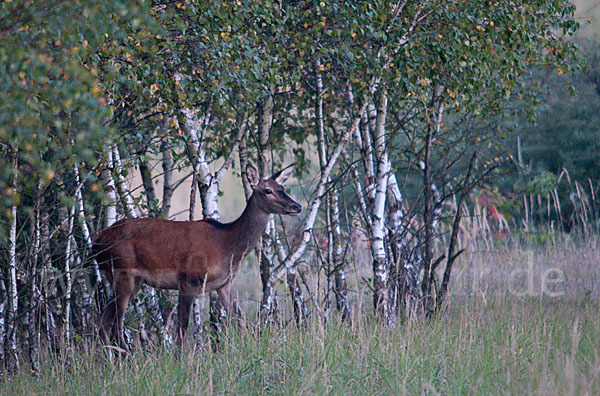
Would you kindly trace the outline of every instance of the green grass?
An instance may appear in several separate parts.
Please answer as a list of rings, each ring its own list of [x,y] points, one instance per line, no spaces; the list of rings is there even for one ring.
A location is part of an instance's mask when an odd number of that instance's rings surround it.
[[[175,394],[204,395],[400,395],[404,394],[455,395],[599,395],[600,389],[600,238],[594,237],[584,240],[562,237],[542,245],[511,241],[488,249],[474,249],[462,257],[455,271],[448,310],[433,320],[416,319],[384,328],[370,316],[369,293],[356,282],[352,288],[354,306],[364,308],[357,311],[352,325],[340,324],[333,318],[325,325],[315,315],[306,329],[297,329],[292,324],[282,329],[237,329],[233,325],[215,353],[208,346],[198,346],[189,341],[180,359],[161,347],[140,349],[126,357],[109,359],[101,348],[84,338],[71,353],[44,353],[40,371],[35,373],[23,368],[11,378],[0,380],[0,395],[171,395]],[[561,276],[548,278],[549,288],[540,287],[548,270],[559,271]]]
[[[373,323],[357,322],[350,326],[333,323],[323,326],[315,321],[308,329],[267,329],[259,335],[252,331],[232,331],[214,354],[209,348],[195,349],[191,344],[180,359],[163,350],[141,351],[127,357],[110,361],[94,348],[83,348],[68,358],[52,357],[46,361],[40,373],[34,374],[23,370],[3,385],[1,393],[15,395],[56,394],[101,395],[109,394],[154,395],[186,394],[223,395],[396,395],[404,394],[485,395],[530,394],[551,395],[600,394],[600,325],[598,300],[582,297],[556,299],[495,299],[486,303],[470,299],[453,308],[440,318],[429,321],[413,321],[384,329]]]

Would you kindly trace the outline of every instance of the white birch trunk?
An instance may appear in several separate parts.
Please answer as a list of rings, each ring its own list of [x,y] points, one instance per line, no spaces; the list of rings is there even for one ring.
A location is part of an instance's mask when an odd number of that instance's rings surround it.
[[[123,175],[123,169],[118,146],[115,143],[112,147],[113,159],[113,168],[117,171],[118,177],[116,183],[118,192],[122,203],[125,210],[129,217],[134,218],[138,217],[135,207],[133,199],[124,176]]]
[[[262,242],[261,249],[258,256],[260,265],[259,269],[261,278],[262,288],[262,295],[260,311],[263,322],[266,323],[272,322],[279,323],[280,321],[278,296],[277,296],[273,274],[273,265],[275,253],[274,250],[276,235],[275,222],[273,216],[270,216],[267,226],[262,236]]]
[[[341,312],[342,320],[346,320],[350,319],[350,310],[347,293],[346,270],[344,260],[344,251],[343,247],[340,221],[338,189],[334,189],[331,194],[331,210],[333,234],[333,261],[335,281],[334,290],[336,298],[336,305],[339,312]]]
[[[65,262],[64,266],[65,284],[66,289],[65,292],[65,298],[64,302],[65,310],[63,323],[64,329],[64,342],[68,349],[70,349],[71,331],[70,332],[71,324],[71,308],[72,280],[71,271],[73,256],[73,229],[75,213],[75,206],[73,206],[69,214],[67,234],[67,242],[65,252]]]
[[[389,273],[393,278],[389,287],[390,295],[390,304],[394,311],[406,304],[415,302],[419,294],[418,287],[418,277],[420,269],[420,262],[414,258],[410,256],[406,242],[406,225],[405,214],[403,208],[403,196],[398,185],[395,174],[391,171],[388,181],[387,199],[388,225],[390,231],[389,240],[392,253],[389,258],[390,266],[394,271]]]
[[[76,191],[75,196],[76,203],[78,210],[78,218],[87,249],[90,253],[92,246],[92,240],[89,228],[87,224],[84,202],[81,189],[79,187]],[[93,258],[92,261],[94,278],[99,292],[103,291],[107,295],[100,271],[99,266],[95,258]],[[76,185],[81,185],[79,169],[78,165],[76,164],[73,169]]]
[[[45,309],[45,333],[47,341],[51,343],[53,338],[58,334],[57,326],[52,307],[57,293],[55,284],[52,280],[53,274],[52,262],[47,248],[42,251],[43,257],[42,262],[45,263],[42,273],[40,284],[42,291],[43,305]],[[50,232],[49,228],[48,215],[46,213],[40,225],[41,238],[42,244],[46,246],[50,243]]]
[[[0,364],[4,364],[5,358],[5,350],[6,330],[6,326],[5,319],[7,315],[8,305],[7,303],[8,299],[8,295],[6,291],[6,287],[3,279],[0,278]]]
[[[114,163],[113,158],[113,153],[112,149],[108,151],[107,156],[106,165],[102,171],[102,176],[104,187],[105,193],[109,200],[109,202],[105,209],[105,219],[104,226],[105,228],[109,227],[116,222],[117,218],[117,197],[115,184],[111,172]]]
[[[376,188],[372,211],[373,224],[371,236],[371,248],[373,259],[374,287],[374,304],[375,308],[382,316],[385,321],[389,322],[389,314],[387,292],[388,265],[385,244],[386,229],[385,226],[385,209],[387,186],[390,170],[391,172],[386,145],[386,140],[385,125],[387,109],[387,94],[382,90],[379,94],[377,110],[377,118],[376,122],[374,146],[373,150],[376,154],[378,158],[378,164]]]
[[[297,278],[298,274],[295,266],[288,266],[286,269],[286,277],[287,285],[290,291],[294,315],[297,326],[301,327],[307,324],[308,310],[303,293],[300,287],[300,284]],[[278,237],[275,230],[274,235],[276,239],[274,242],[278,258],[280,262],[284,262],[287,256],[287,252]]]
[[[17,278],[17,257],[16,253],[17,237],[17,206],[15,202],[11,209],[11,222],[9,236],[9,300],[10,308],[6,317],[7,321],[8,347],[15,366],[18,366],[17,333],[17,321],[18,301]],[[18,167],[18,153],[16,149],[13,152],[13,167],[14,173],[12,183],[13,192],[16,196],[18,185],[17,186]]]

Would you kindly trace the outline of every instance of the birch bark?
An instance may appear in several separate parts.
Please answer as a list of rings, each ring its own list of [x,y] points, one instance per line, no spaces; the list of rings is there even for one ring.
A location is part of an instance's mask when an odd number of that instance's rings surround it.
[[[65,252],[64,272],[65,278],[65,293],[64,304],[65,310],[63,323],[64,329],[64,342],[68,349],[70,349],[71,335],[71,307],[72,285],[72,277],[71,270],[73,258],[73,229],[75,213],[75,206],[73,206],[69,214],[67,233],[66,237],[67,241]]]
[[[17,245],[17,204],[13,203],[11,210],[9,238],[9,303],[10,307],[6,316],[6,320],[8,340],[8,347],[12,362],[15,367],[19,365],[17,345],[17,323],[18,301],[17,278],[17,255],[16,251]],[[15,195],[18,189],[18,152],[15,148],[13,151],[13,171],[12,188]]]
[[[101,173],[102,179],[104,186],[104,190],[109,202],[105,209],[105,217],[104,228],[109,227],[116,222],[117,218],[117,200],[116,189],[115,185],[114,180],[111,174],[111,169],[114,163],[113,160],[113,153],[112,149],[108,151],[106,165],[103,169]]]
[[[86,243],[87,250],[91,252],[92,240],[88,225],[87,225],[85,209],[83,197],[81,189],[77,189],[75,195],[75,201],[78,211],[77,210],[79,224],[82,231],[83,237]],[[104,302],[109,294],[102,279],[99,266],[95,258],[92,258],[93,274],[97,289],[98,296],[98,300]],[[78,165],[76,164],[73,169],[76,184],[78,186],[82,183]]]
[[[371,251],[373,258],[373,270],[374,278],[373,282],[374,296],[374,308],[382,317],[387,324],[390,320],[389,313],[389,305],[387,289],[388,267],[388,263],[385,245],[386,228],[385,227],[385,208],[387,187],[390,170],[390,166],[386,144],[386,134],[385,127],[387,108],[387,95],[384,89],[380,89],[378,94],[377,115],[374,144],[374,151],[377,157],[377,180],[372,210],[373,225],[371,236]]]

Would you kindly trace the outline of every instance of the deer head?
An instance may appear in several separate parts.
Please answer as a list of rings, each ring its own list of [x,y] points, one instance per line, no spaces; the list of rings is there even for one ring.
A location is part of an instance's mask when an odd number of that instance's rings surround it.
[[[261,180],[256,169],[251,165],[247,165],[246,172],[248,180],[253,190],[253,198],[257,200],[258,207],[264,212],[270,214],[283,214],[295,216],[301,212],[301,205],[294,201],[290,196],[286,194],[285,190],[282,184],[287,180],[295,168],[295,164],[292,164],[276,173],[270,178]]]

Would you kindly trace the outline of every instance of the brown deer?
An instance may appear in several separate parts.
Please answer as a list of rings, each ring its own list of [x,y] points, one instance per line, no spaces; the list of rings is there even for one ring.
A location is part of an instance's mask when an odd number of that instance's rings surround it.
[[[123,334],[123,318],[129,302],[138,291],[143,281],[152,287],[178,290],[178,331],[175,339],[180,347],[188,325],[190,310],[197,293],[217,290],[220,301],[227,312],[232,312],[231,284],[244,258],[257,244],[271,214],[285,214],[295,216],[301,212],[301,206],[286,194],[282,185],[293,171],[295,164],[291,164],[268,179],[260,180],[257,170],[251,165],[247,165],[247,177],[253,192],[242,215],[235,221],[225,224],[212,219],[196,221],[172,221],[152,218],[124,219],[101,231],[94,239],[92,252],[97,258],[100,268],[113,287],[115,298],[104,308],[99,321],[99,334],[102,342],[109,344],[112,332],[121,348],[128,349]]]

